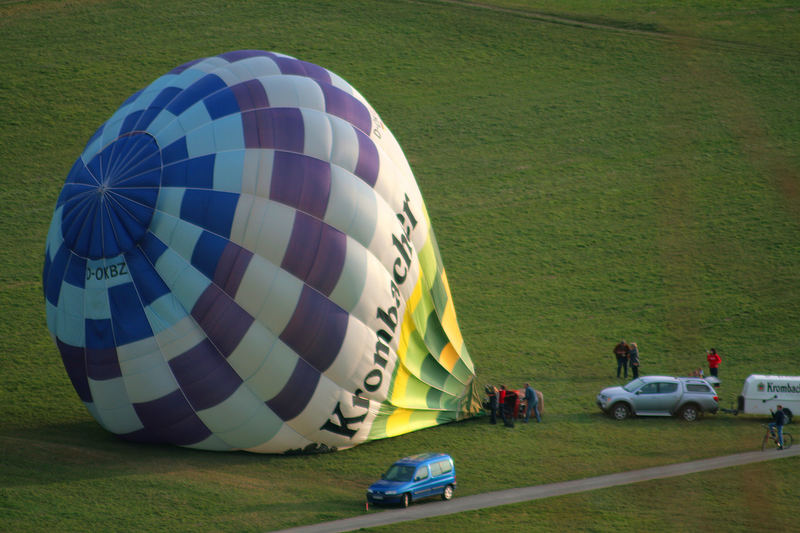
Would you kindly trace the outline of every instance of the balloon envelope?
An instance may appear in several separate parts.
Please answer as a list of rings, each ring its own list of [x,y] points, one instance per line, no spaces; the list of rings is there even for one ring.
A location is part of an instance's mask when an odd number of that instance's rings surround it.
[[[47,240],[43,280],[48,324],[75,390],[95,419],[106,429],[128,440],[167,443],[210,450],[247,450],[266,453],[339,449],[463,418],[478,412],[474,368],[457,324],[451,295],[426,208],[409,166],[397,142],[365,99],[341,78],[323,68],[281,54],[258,51],[238,51],[183,64],[130,97],[93,136],[67,176],[53,216]]]

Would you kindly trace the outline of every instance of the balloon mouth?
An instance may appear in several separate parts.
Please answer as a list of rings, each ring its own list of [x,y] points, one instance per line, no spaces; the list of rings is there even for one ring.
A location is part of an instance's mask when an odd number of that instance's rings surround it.
[[[63,189],[62,235],[67,247],[77,255],[94,260],[115,257],[135,247],[146,234],[154,213],[160,188],[163,164],[161,150],[155,138],[147,132],[138,131],[121,135],[98,153],[87,163],[80,159],[70,172]]]

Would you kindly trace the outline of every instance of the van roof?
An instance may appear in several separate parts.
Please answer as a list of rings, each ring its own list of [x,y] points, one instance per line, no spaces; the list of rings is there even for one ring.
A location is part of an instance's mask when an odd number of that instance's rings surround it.
[[[443,458],[449,458],[449,454],[438,452],[428,452],[413,455],[405,457],[395,462],[398,463],[417,464],[423,463],[431,460]]]

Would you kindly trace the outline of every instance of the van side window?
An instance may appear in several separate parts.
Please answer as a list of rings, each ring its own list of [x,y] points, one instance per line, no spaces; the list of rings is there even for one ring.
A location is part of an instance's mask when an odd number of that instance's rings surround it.
[[[441,462],[435,462],[437,463],[433,463],[430,465],[431,475],[432,477],[436,477],[442,474],[442,466]]]
[[[452,467],[450,461],[446,460],[444,460],[437,463],[437,466],[441,469],[441,473],[447,473],[451,471],[452,471]]]
[[[414,477],[415,482],[416,481],[420,480],[425,479],[428,477],[428,470],[427,466],[423,466],[419,468],[418,468]]]

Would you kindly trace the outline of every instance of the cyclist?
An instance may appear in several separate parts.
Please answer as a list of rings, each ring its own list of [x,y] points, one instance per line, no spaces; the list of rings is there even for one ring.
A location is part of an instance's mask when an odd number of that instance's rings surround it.
[[[773,418],[773,422],[768,424],[771,432],[774,437],[775,433],[776,428],[777,430],[778,444],[778,450],[783,450],[783,427],[786,422],[786,416],[782,408],[782,405],[777,405],[777,409],[773,414],[771,410]]]

